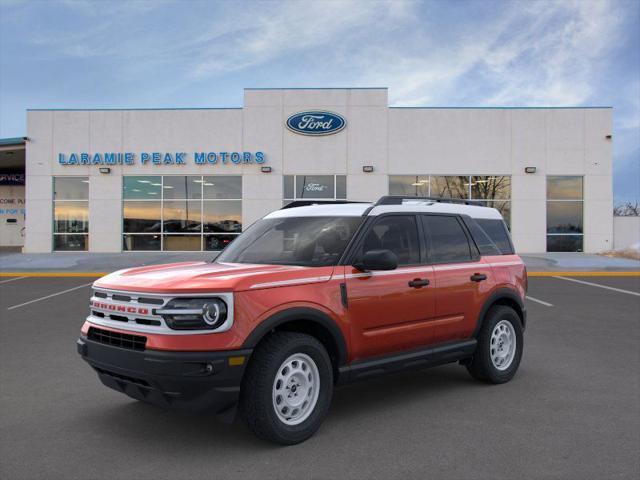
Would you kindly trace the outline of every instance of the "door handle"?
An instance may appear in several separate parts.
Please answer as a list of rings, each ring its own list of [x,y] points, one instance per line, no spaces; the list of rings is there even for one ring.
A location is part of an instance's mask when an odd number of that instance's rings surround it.
[[[429,285],[430,281],[427,279],[422,279],[418,278],[408,282],[408,285],[413,288],[421,288],[421,287]]]
[[[475,282],[479,282],[483,281],[487,279],[487,277],[485,274],[475,273],[469,279]]]

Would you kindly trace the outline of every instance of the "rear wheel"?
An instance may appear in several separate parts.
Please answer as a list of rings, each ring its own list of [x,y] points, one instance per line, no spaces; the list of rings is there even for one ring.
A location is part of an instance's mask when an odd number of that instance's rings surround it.
[[[259,438],[287,445],[299,443],[307,439],[317,431],[326,415],[331,401],[333,386],[333,371],[331,362],[323,345],[313,337],[305,334],[290,332],[276,332],[261,343],[252,356],[243,380],[240,405],[242,413],[249,427]]]
[[[472,360],[467,366],[469,373],[475,378],[485,382],[497,384],[507,382],[513,378],[519,366],[522,355],[523,345],[522,325],[519,317],[515,310],[507,306],[500,305],[491,308],[487,314],[477,338],[478,344]]]

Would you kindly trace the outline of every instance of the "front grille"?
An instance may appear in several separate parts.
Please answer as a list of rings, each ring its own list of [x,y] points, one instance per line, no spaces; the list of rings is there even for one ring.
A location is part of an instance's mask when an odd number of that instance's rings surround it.
[[[90,326],[88,334],[88,339],[100,343],[127,349],[141,351],[145,350],[147,337],[143,336],[127,334],[91,327]]]

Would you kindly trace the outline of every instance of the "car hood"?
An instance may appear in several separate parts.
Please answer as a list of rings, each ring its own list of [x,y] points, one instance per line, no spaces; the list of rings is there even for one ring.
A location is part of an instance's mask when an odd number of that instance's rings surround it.
[[[276,287],[295,283],[299,280],[308,283],[327,281],[333,272],[333,267],[311,267],[247,264],[195,262],[177,263],[137,267],[116,271],[94,282],[94,287],[125,291],[153,293],[201,293],[221,291],[237,291]]]

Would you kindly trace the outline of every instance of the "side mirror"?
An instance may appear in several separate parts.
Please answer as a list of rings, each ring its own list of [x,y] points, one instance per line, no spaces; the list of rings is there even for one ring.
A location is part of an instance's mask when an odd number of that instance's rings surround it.
[[[389,250],[383,249],[369,250],[364,254],[361,261],[353,265],[357,269],[361,271],[380,270],[393,270],[397,268],[398,264],[398,260],[396,254]]]

